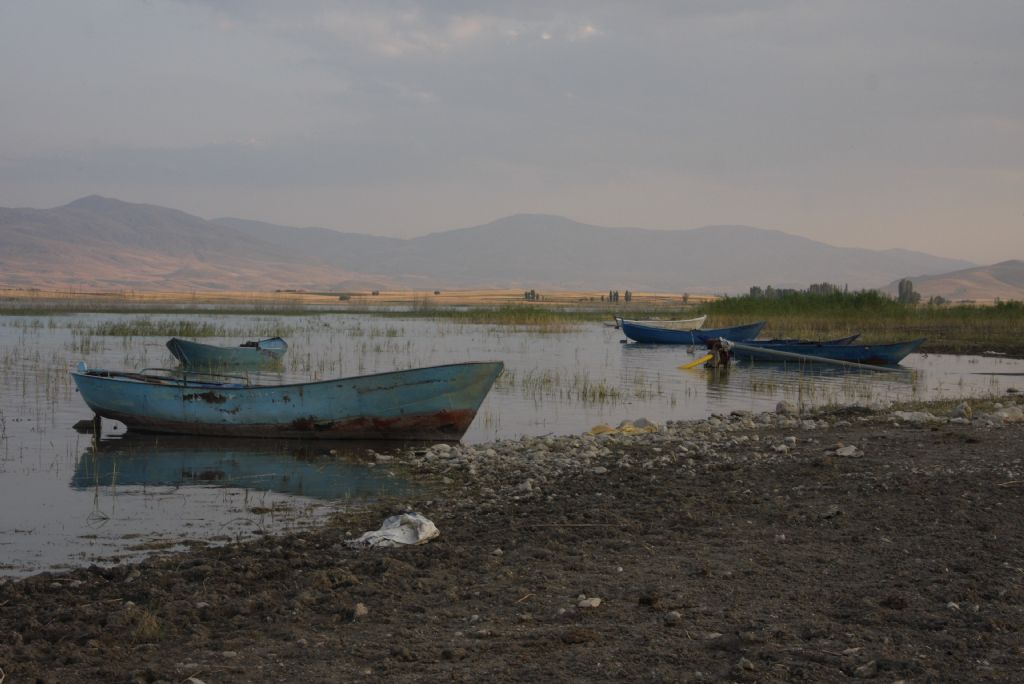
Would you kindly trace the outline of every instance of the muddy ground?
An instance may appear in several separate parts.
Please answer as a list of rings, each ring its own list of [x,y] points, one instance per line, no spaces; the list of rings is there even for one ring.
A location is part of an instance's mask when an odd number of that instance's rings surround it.
[[[551,439],[474,450],[470,457],[420,453],[422,477],[446,478],[433,500],[386,503],[348,515],[312,532],[152,559],[130,567],[91,568],[0,583],[0,682],[41,682],[637,681],[646,682],[729,681],[1020,681],[1024,672],[1024,422],[931,420],[852,411],[795,419],[738,415],[636,435]],[[403,502],[435,521],[442,535],[424,546],[364,551],[341,544],[402,509]],[[503,463],[490,474],[487,459]]]

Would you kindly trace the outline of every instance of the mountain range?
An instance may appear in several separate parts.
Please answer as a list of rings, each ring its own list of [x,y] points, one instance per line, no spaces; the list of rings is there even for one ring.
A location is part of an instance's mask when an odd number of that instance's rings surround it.
[[[53,209],[0,208],[0,285],[11,287],[177,290],[253,290],[298,289],[340,291],[357,289],[510,287],[527,289],[608,290],[708,293],[744,293],[750,286],[803,287],[815,282],[843,283],[853,289],[882,287],[905,276],[932,276],[976,267],[971,262],[898,249],[882,251],[834,246],[779,231],[743,226],[710,226],[688,230],[657,230],[592,226],[552,215],[518,214],[483,225],[405,239],[346,233],[324,228],[298,228],[233,218],[208,220],[173,209],[125,202],[93,195]]]

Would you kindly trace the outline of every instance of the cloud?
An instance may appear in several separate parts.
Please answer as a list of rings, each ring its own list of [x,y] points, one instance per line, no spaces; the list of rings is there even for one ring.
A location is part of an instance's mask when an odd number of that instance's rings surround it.
[[[45,3],[0,3],[0,149],[3,155],[0,204],[19,204],[22,191],[61,203],[68,187],[91,193],[90,180],[102,178],[106,188],[151,186],[150,202],[174,184],[180,197],[202,190],[207,206],[224,197],[219,214],[232,214],[247,184],[266,196],[314,187],[304,221],[338,214],[330,195],[339,188],[383,198],[400,192],[438,198],[435,220],[445,211],[464,217],[464,196],[473,191],[479,212],[545,209],[600,223],[602,212],[630,224],[618,206],[644,212],[633,224],[689,226],[688,216],[708,222],[743,222],[867,237],[874,226],[919,241],[953,220],[923,209],[932,194],[957,198],[959,220],[969,215],[1019,233],[1019,202],[1009,190],[1024,157],[1024,89],[1019,88],[1024,4],[1009,3],[809,1],[653,0],[635,4],[602,0],[447,0],[443,3],[412,0],[94,0],[50,0]],[[379,225],[390,208],[362,204],[366,225]],[[680,192],[681,202],[668,189],[679,184],[718,192]],[[915,178],[915,193],[884,193],[906,185]]]
[[[542,40],[562,39],[571,42],[599,38],[605,34],[593,24],[568,21],[558,16],[529,21],[502,16],[479,13],[463,14],[446,14],[415,9],[395,13],[383,11],[379,8],[343,9],[327,9],[314,24],[341,42],[384,57],[397,58],[444,54],[466,48],[479,47],[483,44],[498,45],[538,35]]]

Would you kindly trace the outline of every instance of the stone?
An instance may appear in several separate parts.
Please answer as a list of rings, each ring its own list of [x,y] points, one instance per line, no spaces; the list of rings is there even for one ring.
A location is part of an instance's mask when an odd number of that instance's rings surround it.
[[[861,453],[856,446],[852,445],[848,445],[835,449],[835,456],[846,457],[857,457],[861,455]]]
[[[822,519],[829,519],[841,515],[842,511],[838,505],[832,504],[825,509],[819,516]]]
[[[878,672],[878,666],[876,661],[872,660],[856,668],[853,674],[858,678],[872,678],[877,676]]]
[[[997,410],[994,414],[1003,420],[1003,422],[1013,423],[1024,422],[1024,410],[1016,406],[1010,407]]]
[[[577,602],[577,607],[582,608],[596,608],[601,605],[602,599],[595,597],[590,597],[588,598],[583,598]]]
[[[899,420],[905,422],[913,424],[921,424],[938,421],[939,419],[931,413],[923,411],[895,411],[892,415]]]
[[[776,408],[776,414],[787,416],[797,416],[799,413],[797,406],[791,402],[786,400],[778,401]]]
[[[970,420],[973,414],[970,404],[966,402],[962,402],[958,406],[954,408],[950,415],[951,418],[958,419],[956,418]]]

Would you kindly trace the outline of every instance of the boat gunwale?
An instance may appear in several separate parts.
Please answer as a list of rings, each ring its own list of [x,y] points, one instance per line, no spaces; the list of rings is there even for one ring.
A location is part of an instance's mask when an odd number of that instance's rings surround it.
[[[690,333],[714,336],[715,332],[733,330],[739,328],[741,329],[759,325],[763,327],[767,325],[767,320],[762,320],[747,324],[708,329],[704,328],[689,330],[677,330],[642,324],[633,322],[628,319],[622,319],[631,326],[644,328],[653,330],[664,331],[675,333]]]
[[[157,376],[130,377],[131,371],[114,371],[107,369],[88,369],[84,371],[72,370],[71,375],[120,382],[126,382],[149,386],[186,389],[192,387],[219,388],[230,390],[280,389],[298,387],[308,387],[404,373],[453,367],[470,366],[500,365],[499,374],[504,368],[504,361],[472,361],[379,372],[370,374],[306,382],[296,382],[284,384],[264,385],[210,382],[200,381],[189,384],[189,380],[174,378],[164,378]],[[97,373],[106,373],[115,375],[101,375]]]

